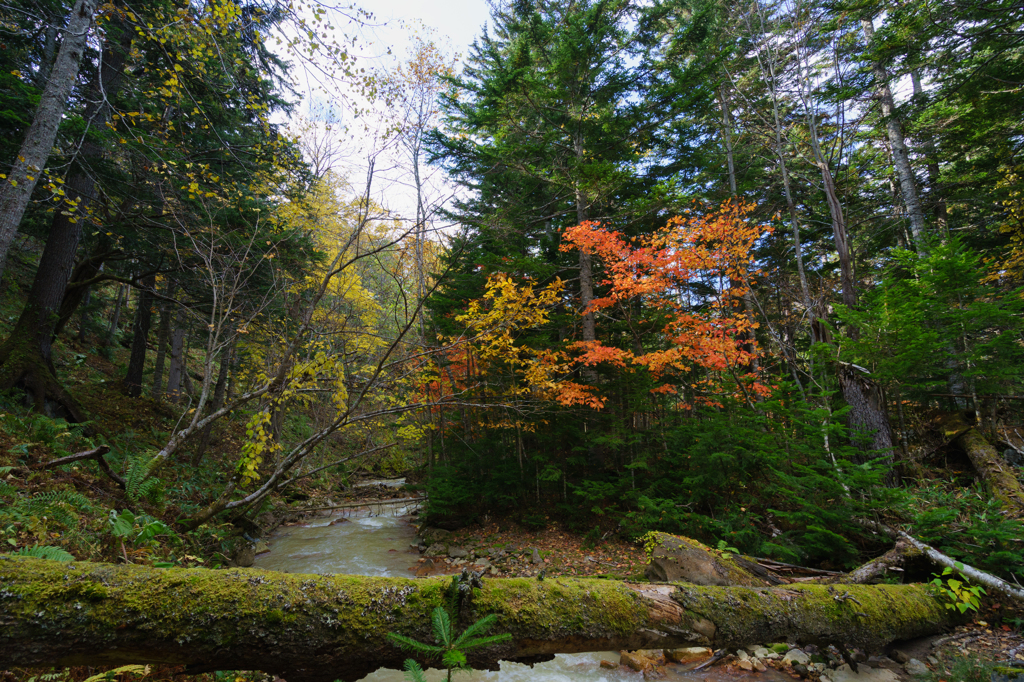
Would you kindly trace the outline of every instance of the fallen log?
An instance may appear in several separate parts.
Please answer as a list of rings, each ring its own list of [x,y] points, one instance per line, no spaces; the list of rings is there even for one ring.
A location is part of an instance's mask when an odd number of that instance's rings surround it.
[[[933,563],[946,568],[950,568],[969,580],[998,592],[1024,605],[1024,588],[1009,583],[996,576],[960,562],[902,531],[871,520],[862,519],[857,522],[870,529],[884,534],[898,541],[902,541]]]
[[[969,458],[976,472],[992,496],[997,499],[1004,508],[1011,511],[1024,511],[1024,491],[1013,469],[998,453],[977,428],[967,424],[962,413],[958,413],[944,420],[941,425],[944,435],[957,443]]]
[[[122,489],[126,487],[126,482],[122,477],[113,472],[103,456],[112,450],[109,445],[101,445],[95,449],[79,452],[71,455],[41,463],[15,468],[12,473],[21,474],[26,474],[33,471],[46,470],[88,459],[95,460],[105,474],[117,483]]]
[[[356,680],[381,667],[399,668],[406,655],[389,644],[385,635],[392,631],[430,642],[430,611],[443,602],[448,580],[286,574],[252,569],[159,569],[145,566],[54,562],[24,557],[0,556],[0,668],[141,663],[185,664],[190,671],[253,669],[279,675],[291,682]],[[926,585],[797,585],[769,588],[651,584],[557,577],[545,579],[488,579],[471,591],[471,602],[462,608],[462,627],[490,612],[499,616],[493,633],[510,632],[512,641],[482,651],[469,660],[475,667],[494,669],[499,660],[542,661],[556,653],[693,646],[728,647],[757,642],[794,641],[878,650],[890,642],[942,632],[958,618]]]

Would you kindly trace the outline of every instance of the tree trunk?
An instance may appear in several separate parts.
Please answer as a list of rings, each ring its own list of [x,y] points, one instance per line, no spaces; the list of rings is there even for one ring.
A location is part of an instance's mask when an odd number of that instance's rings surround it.
[[[17,231],[34,189],[50,155],[65,108],[76,80],[97,4],[97,0],[77,0],[70,14],[61,45],[32,122],[13,165],[0,189],[0,275],[2,275],[7,253]]]
[[[117,294],[110,326],[105,337],[100,344],[104,348],[115,344],[116,340],[122,306],[127,304],[127,296],[130,290],[124,285],[119,285],[117,289]]]
[[[896,115],[894,99],[889,84],[889,75],[882,63],[872,60],[872,70],[876,83],[876,97],[879,101],[892,151],[894,166],[899,180],[901,193],[906,206],[915,245],[920,253],[926,253],[924,238],[925,229],[923,213],[900,120]],[[873,41],[874,32],[872,18],[862,18],[861,23],[869,50]]]
[[[117,250],[112,249],[110,240],[104,236],[100,244],[95,247],[93,252],[75,265],[61,301],[58,317],[53,333],[54,338],[60,335],[67,323],[78,309],[87,299],[93,287],[89,282],[101,274],[106,260],[117,254]]]
[[[851,437],[855,444],[864,449],[876,451],[875,458],[882,459],[891,464],[893,460],[893,449],[891,429],[881,388],[863,372],[854,366],[847,363],[840,363],[838,374],[840,385],[844,399],[850,407],[848,422]],[[895,483],[889,476],[888,483]]]
[[[289,682],[356,680],[381,667],[400,668],[407,655],[387,642],[386,634],[393,631],[421,640],[430,640],[430,612],[443,602],[447,580],[286,574],[256,570],[160,569],[143,566],[53,562],[39,559],[0,556],[0,668],[141,663],[187,665],[191,671],[254,669],[288,677]],[[460,627],[493,612],[499,619],[494,631],[512,634],[512,640],[470,656],[473,667],[494,669],[499,660],[543,661],[556,653],[701,645],[718,648],[779,640],[841,645],[875,651],[891,642],[941,632],[957,622],[957,616],[926,585],[793,585],[782,588],[705,587],[689,585],[640,585],[607,580],[558,578],[538,579],[487,579],[459,605]]]
[[[217,381],[214,389],[214,393],[210,411],[215,412],[224,406],[227,393],[228,377],[235,346],[234,340],[222,350]],[[212,422],[203,429],[200,441],[192,458],[192,466],[197,466],[202,459],[209,444],[213,426]]]
[[[128,395],[132,397],[139,397],[142,393],[142,383],[149,332],[151,327],[153,298],[152,291],[155,287],[155,276],[151,275],[143,280],[143,288],[140,293],[136,315],[133,326],[133,336],[130,359],[123,383]]]
[[[178,325],[171,334],[170,365],[169,364],[167,390],[168,398],[173,402],[177,402],[180,398],[183,369],[183,351],[185,330],[182,325],[182,316],[178,315]]]
[[[155,361],[152,396],[154,400],[161,400],[163,393],[162,381],[167,347],[170,338],[171,328],[171,300],[162,300],[160,308],[159,328],[157,334],[157,353]],[[172,279],[167,285],[165,296],[169,299],[173,299],[177,286]]]
[[[85,217],[83,209],[95,194],[95,185],[80,164],[87,159],[98,159],[103,152],[87,134],[65,187],[67,201],[56,211],[26,304],[13,331],[0,349],[0,391],[20,387],[31,393],[36,410],[47,412],[51,405],[70,421],[86,421],[84,411],[59,383],[52,364],[51,353],[54,327],[74,263]],[[107,98],[118,88],[122,77],[129,39],[125,30],[118,44],[105,46],[103,63],[99,77],[93,81],[85,117],[92,125],[104,127],[111,112]],[[92,0],[78,0],[75,12],[88,11],[88,20],[73,13],[73,18],[80,26],[81,37],[74,28],[68,30],[54,69],[53,81],[66,68],[64,51],[68,43],[81,39],[83,47],[93,9]],[[0,259],[6,254],[3,232],[9,217],[4,193],[0,192],[0,234]],[[78,208],[74,213],[70,210],[73,200]],[[57,117],[64,111],[62,102]],[[45,149],[48,155],[52,138]],[[33,134],[31,128],[25,144]],[[77,72],[77,61],[72,79]]]

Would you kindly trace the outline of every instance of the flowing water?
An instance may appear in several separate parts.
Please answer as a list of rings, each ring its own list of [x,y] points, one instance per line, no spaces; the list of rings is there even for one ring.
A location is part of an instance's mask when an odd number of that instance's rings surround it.
[[[329,573],[410,577],[409,569],[420,555],[409,546],[416,542],[416,533],[407,514],[411,509],[406,506],[373,506],[368,510],[346,510],[346,514],[313,519],[299,526],[283,527],[270,537],[270,551],[256,557],[255,567],[283,572],[320,574]],[[601,660],[618,661],[619,652],[596,652],[592,653],[557,655],[554,660],[532,666],[503,662],[499,671],[477,671],[456,675],[456,682],[644,682],[643,675],[624,668],[604,669],[600,667]],[[731,673],[717,667],[695,672],[686,671],[685,666],[667,665],[665,682],[792,682],[790,677],[771,668],[765,673]],[[366,677],[362,682],[405,682],[401,671],[382,669]],[[427,673],[428,682],[441,682],[445,676],[444,671],[430,669]]]

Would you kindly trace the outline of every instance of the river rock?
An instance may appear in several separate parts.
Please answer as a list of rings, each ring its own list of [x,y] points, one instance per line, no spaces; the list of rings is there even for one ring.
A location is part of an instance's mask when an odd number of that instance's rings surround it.
[[[893,671],[883,668],[872,668],[865,666],[859,666],[858,672],[853,672],[848,664],[844,664],[827,675],[832,682],[899,682],[899,677]]]
[[[913,676],[920,676],[927,675],[930,671],[927,666],[916,658],[910,658],[906,663],[904,667],[907,673]]]
[[[433,527],[426,527],[419,532],[420,538],[429,546],[433,544],[447,540],[451,534],[449,531]]]
[[[620,666],[618,664],[611,661],[601,659],[600,664],[599,664],[601,668],[610,669],[616,669]]]
[[[753,658],[752,661],[754,669],[760,672],[767,672],[767,667],[760,658]]]
[[[253,565],[255,557],[255,546],[250,543],[245,543],[238,548],[234,555],[233,560],[238,567],[250,567]]]
[[[463,559],[469,557],[469,551],[460,547],[452,546],[448,548],[447,554],[450,558],[459,559]]]
[[[430,557],[438,557],[447,555],[448,549],[446,545],[442,544],[434,544],[429,546],[424,553],[425,556]]]
[[[269,545],[266,541],[261,540],[256,543],[254,550],[255,554],[258,555],[271,551]]]
[[[757,658],[766,658],[771,652],[767,649],[763,647],[758,647],[753,650],[753,655]]]
[[[703,660],[710,657],[713,653],[711,649],[704,647],[684,647],[686,648],[667,649],[662,652],[667,660],[677,663],[688,663]]]
[[[752,663],[749,659],[742,659],[737,662],[737,667],[742,670],[749,671],[753,671],[754,667]]]
[[[745,661],[749,659],[749,654],[743,649],[737,649],[736,654],[737,658],[741,661]]]
[[[798,664],[805,665],[810,662],[810,658],[806,653],[799,649],[792,649],[783,657],[782,662],[789,665]]]
[[[620,653],[620,664],[628,667],[638,672],[642,672],[653,669],[655,664],[652,660],[643,655],[639,652],[628,652],[624,651]]]
[[[333,520],[327,525],[332,526],[339,525],[350,522],[348,518],[344,517],[340,517]]]
[[[531,560],[533,564],[539,564],[544,563],[539,553],[538,549],[533,548],[532,553]]]

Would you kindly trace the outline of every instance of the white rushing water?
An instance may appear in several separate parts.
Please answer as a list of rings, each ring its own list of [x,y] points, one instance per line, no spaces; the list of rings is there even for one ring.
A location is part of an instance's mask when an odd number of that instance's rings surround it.
[[[419,555],[411,546],[417,540],[410,516],[398,516],[412,511],[407,507],[388,506],[348,512],[347,516],[320,517],[298,526],[283,527],[269,538],[270,551],[256,557],[255,567],[292,573],[345,574],[409,577]],[[622,667],[607,669],[600,666],[602,660],[618,662],[619,652],[558,654],[554,660],[530,666],[503,661],[499,671],[475,671],[457,674],[456,682],[644,682],[643,675]],[[772,669],[765,673],[729,673],[719,667],[689,673],[682,666],[668,665],[665,681],[732,682],[791,682],[791,678]],[[381,669],[364,678],[363,682],[404,682],[405,678],[401,671]],[[427,682],[443,682],[446,673],[441,670],[428,670]]]

